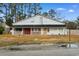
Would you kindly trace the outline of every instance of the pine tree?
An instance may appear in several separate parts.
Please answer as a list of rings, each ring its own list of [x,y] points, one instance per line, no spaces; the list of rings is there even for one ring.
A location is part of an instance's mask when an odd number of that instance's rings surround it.
[[[32,12],[34,15],[41,14],[41,9],[42,9],[39,3],[34,3],[32,7]]]

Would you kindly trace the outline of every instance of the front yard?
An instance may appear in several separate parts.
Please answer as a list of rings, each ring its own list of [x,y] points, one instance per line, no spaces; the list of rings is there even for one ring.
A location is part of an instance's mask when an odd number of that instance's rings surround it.
[[[8,34],[4,34],[6,35],[0,35],[0,46],[6,46],[11,45],[24,44],[35,44],[48,43],[68,43],[69,41],[69,36],[67,35],[49,35],[51,36],[44,35],[40,36],[42,35],[22,35],[24,36],[20,35],[13,35],[15,36]],[[70,36],[71,38],[71,42],[79,42],[79,35],[72,35]]]

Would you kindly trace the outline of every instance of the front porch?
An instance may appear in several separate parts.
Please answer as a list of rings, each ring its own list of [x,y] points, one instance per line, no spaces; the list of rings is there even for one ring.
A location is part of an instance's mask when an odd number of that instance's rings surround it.
[[[49,33],[49,28],[14,28],[14,34],[21,35],[47,35],[48,31]]]

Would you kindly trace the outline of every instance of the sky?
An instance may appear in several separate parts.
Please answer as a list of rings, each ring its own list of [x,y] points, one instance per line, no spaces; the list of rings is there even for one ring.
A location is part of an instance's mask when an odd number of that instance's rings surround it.
[[[43,7],[42,12],[45,12],[49,10],[50,9],[54,9],[57,13],[59,16],[60,17],[67,20],[72,20],[70,21],[75,20],[76,20],[76,19],[79,15],[79,3],[41,3],[41,5],[42,9]]]
[[[79,3],[40,3],[40,5],[42,8],[41,12],[46,12],[50,10],[50,9],[54,9],[57,13],[58,16],[64,20],[65,19],[66,20],[70,20],[71,21],[76,20],[79,15]],[[1,17],[1,13],[0,15]]]

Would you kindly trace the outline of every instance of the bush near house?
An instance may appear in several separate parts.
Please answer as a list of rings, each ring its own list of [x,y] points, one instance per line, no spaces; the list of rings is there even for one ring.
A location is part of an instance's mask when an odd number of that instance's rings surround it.
[[[4,28],[5,27],[0,26],[0,34],[3,34]]]

